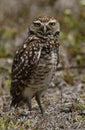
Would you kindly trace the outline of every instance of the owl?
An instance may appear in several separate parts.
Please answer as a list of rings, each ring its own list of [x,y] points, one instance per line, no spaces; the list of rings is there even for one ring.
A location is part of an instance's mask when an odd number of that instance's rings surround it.
[[[59,56],[58,52],[59,48],[59,42],[60,26],[58,21],[54,18],[44,16],[46,17],[39,17],[35,19],[34,20],[30,26],[27,38],[23,43],[18,49],[15,54],[12,66],[11,82],[11,86],[10,91],[12,99],[11,106],[15,106],[17,107],[21,101],[22,101],[28,105],[29,111],[33,110],[32,109],[31,101],[33,97],[34,97],[38,104],[42,114],[43,114],[43,109],[41,103],[41,96],[44,91],[49,88],[50,83],[52,78],[55,73],[57,65],[59,61]]]

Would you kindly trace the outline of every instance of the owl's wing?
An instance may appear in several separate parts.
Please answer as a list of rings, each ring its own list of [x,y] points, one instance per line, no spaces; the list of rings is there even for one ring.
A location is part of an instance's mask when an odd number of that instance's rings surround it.
[[[36,70],[37,64],[38,64],[41,53],[41,49],[40,42],[39,40],[32,40],[28,43],[23,44],[23,46],[19,48],[15,55],[12,67],[12,74],[11,79],[12,77],[12,81],[11,83],[12,87],[19,86],[23,86],[23,83],[24,85],[26,79],[28,78],[29,79],[31,75],[31,73],[35,68]]]

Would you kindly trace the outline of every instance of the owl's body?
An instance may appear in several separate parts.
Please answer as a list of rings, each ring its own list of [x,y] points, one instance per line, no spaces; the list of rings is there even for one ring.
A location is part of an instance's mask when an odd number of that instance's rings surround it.
[[[18,50],[16,53],[13,64],[12,69],[12,75],[11,90],[10,90],[12,97],[12,101],[11,105],[18,105],[21,100],[22,102],[22,100],[27,102],[29,107],[29,110],[31,110],[31,100],[34,96],[35,97],[37,101],[42,113],[43,113],[43,110],[40,101],[40,96],[42,92],[46,90],[49,86],[53,75],[55,73],[56,67],[58,63],[58,47],[59,45],[58,40],[56,35],[50,32],[50,28],[47,32],[44,33],[43,31],[46,31],[46,27],[45,30],[41,28],[43,35],[40,31],[38,35],[37,31],[36,34],[31,28],[30,30],[30,34],[27,39],[24,43]],[[44,20],[43,21],[41,17],[41,22],[44,21],[45,23],[45,24],[49,22],[49,18],[44,18]],[[38,20],[36,21],[39,21],[35,23],[37,23],[40,21]]]

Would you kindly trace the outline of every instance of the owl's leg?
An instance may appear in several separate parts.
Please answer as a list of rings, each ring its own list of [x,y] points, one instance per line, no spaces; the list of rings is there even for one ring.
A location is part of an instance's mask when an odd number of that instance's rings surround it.
[[[18,107],[18,103],[20,102],[15,100],[17,99],[12,99],[12,101],[10,105],[10,108],[14,106],[16,109]]]
[[[32,107],[31,98],[28,98],[27,103],[28,103],[29,111],[33,110],[32,109]]]
[[[35,97],[36,100],[38,104],[41,111],[42,116],[43,114],[43,110],[40,100],[40,94],[36,94]]]

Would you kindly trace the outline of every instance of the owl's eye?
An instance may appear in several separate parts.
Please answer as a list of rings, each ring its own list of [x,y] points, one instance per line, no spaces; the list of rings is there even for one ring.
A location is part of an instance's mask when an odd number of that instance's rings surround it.
[[[51,26],[55,26],[56,22],[50,22],[49,25]]]
[[[41,23],[36,21],[34,22],[33,23],[35,27],[40,27],[41,25]]]

